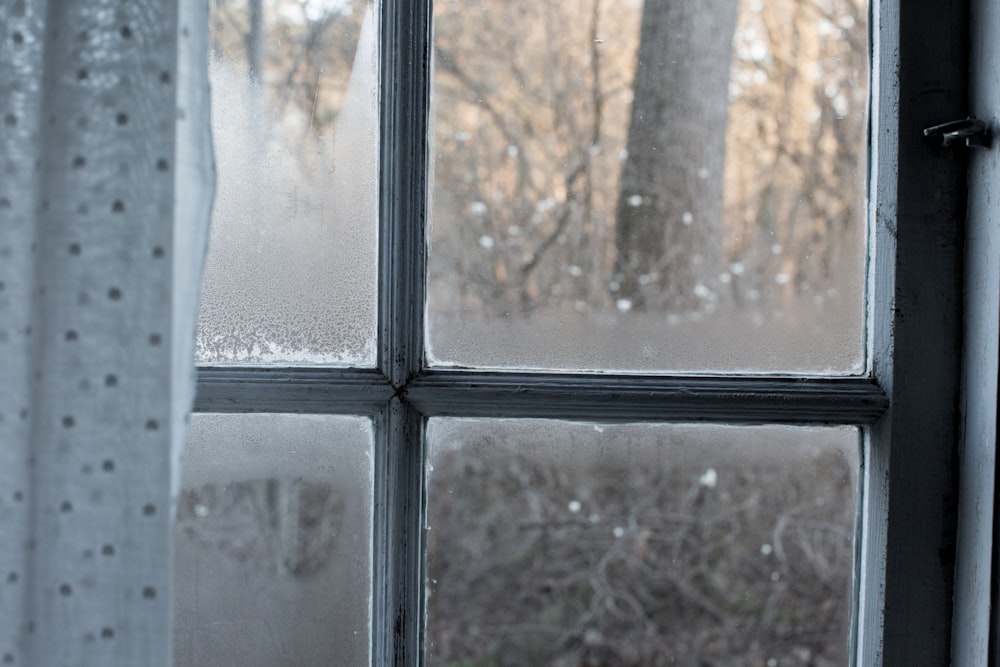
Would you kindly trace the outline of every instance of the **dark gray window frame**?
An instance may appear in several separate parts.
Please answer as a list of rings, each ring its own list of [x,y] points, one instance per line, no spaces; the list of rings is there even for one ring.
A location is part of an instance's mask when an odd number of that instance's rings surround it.
[[[872,7],[873,79],[871,146],[870,370],[864,377],[688,376],[480,371],[426,368],[424,357],[425,226],[428,176],[428,110],[430,79],[431,0],[384,0],[380,10],[381,108],[378,368],[204,367],[199,370],[196,412],[349,414],[372,416],[375,426],[373,665],[423,665],[424,573],[424,429],[429,416],[534,417],[615,421],[813,424],[849,424],[864,427],[854,655],[857,665],[949,665],[957,498],[956,474],[962,303],[962,269],[965,174],[961,149],[936,149],[922,138],[922,128],[967,114],[968,0],[875,0]]]

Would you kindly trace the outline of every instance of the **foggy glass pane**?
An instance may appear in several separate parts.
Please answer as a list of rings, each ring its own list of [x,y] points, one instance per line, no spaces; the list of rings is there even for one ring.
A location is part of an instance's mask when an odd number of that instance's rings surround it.
[[[215,415],[193,414],[174,531],[174,663],[180,667],[202,667],[208,665],[240,665],[244,667],[355,665],[369,664],[372,551],[372,426],[367,418],[285,415]]]
[[[859,433],[853,428],[729,427],[694,425],[598,425],[536,420],[480,420],[432,419],[429,426],[428,502],[428,657],[432,665],[704,665],[797,667],[847,665],[849,652]]]
[[[213,57],[210,63],[215,151],[218,175],[210,248],[204,277],[197,347],[198,363],[280,363],[373,366],[375,362],[375,331],[378,135],[377,106],[377,25],[372,2],[345,0],[213,0],[211,7]],[[252,17],[261,16],[260,31]]]
[[[854,374],[864,371],[865,198],[867,75],[867,3],[862,0],[686,0],[663,2],[603,0],[453,0],[435,3],[433,110],[433,183],[428,284],[429,360],[438,365],[685,372],[770,372]]]

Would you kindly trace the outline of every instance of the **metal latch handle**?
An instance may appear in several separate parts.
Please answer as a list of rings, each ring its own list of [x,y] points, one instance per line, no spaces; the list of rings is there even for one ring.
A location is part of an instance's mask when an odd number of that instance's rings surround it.
[[[950,147],[964,140],[964,144],[969,147],[989,148],[991,143],[991,137],[985,122],[976,118],[970,117],[965,119],[948,122],[923,129],[923,137],[937,141],[940,147]]]

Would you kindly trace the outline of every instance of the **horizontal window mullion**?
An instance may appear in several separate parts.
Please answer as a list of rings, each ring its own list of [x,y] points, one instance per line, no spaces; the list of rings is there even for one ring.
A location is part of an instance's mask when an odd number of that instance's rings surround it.
[[[579,420],[622,421],[704,421],[720,423],[759,423],[867,425],[876,422],[889,405],[886,395],[875,382],[864,378],[688,377],[657,377],[622,375],[514,373],[440,370],[425,372],[406,388],[406,400],[428,416],[515,418],[544,417]]]
[[[863,425],[875,423],[889,404],[884,392],[874,381],[860,378],[736,377],[656,377],[636,375],[570,374],[437,370],[425,372],[413,380],[404,392],[407,401],[427,416],[481,417],[540,417],[616,421],[698,421],[752,423],[850,424]],[[377,371],[336,368],[211,367],[199,369],[195,412],[271,412],[341,414],[374,414],[394,393],[386,377]]]
[[[224,413],[251,412],[340,414],[371,415],[381,409],[394,392],[384,375],[380,371],[342,368],[244,367],[203,367],[198,369],[194,412],[219,412]]]

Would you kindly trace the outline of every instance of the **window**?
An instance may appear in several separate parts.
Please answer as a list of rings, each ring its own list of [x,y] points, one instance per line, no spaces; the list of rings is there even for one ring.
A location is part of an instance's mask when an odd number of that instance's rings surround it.
[[[428,203],[431,180],[431,2],[384,2],[377,10],[379,71],[377,273],[372,275],[374,348],[359,345],[338,365],[227,364],[201,367],[196,410],[219,427],[229,415],[247,415],[243,432],[287,431],[307,449],[328,438],[371,453],[370,469],[361,455],[349,464],[371,479],[371,662],[376,665],[423,665],[426,646],[428,507],[433,507],[434,473],[427,473],[428,456],[443,466],[444,434],[493,420],[507,428],[547,429],[558,420],[599,426],[669,429],[684,423],[710,429],[736,424],[742,427],[834,426],[862,429],[851,656],[857,665],[948,665],[955,556],[957,449],[962,337],[963,150],[937,148],[923,137],[923,128],[966,115],[967,12],[964,3],[876,1],[872,9],[872,84],[869,153],[870,215],[866,347],[863,367],[843,373],[718,372],[708,375],[682,369],[588,372],[573,363],[559,372],[520,367],[516,355],[490,369],[429,364],[427,327]],[[240,493],[286,511],[289,500],[312,493],[320,507],[335,507],[337,501],[321,485],[290,495],[261,482],[212,501],[234,503]],[[310,455],[319,463],[349,454],[313,450]],[[212,512],[206,501],[191,497],[190,513]],[[365,524],[366,511],[353,508],[358,525]],[[304,566],[301,548],[288,567]],[[328,515],[320,512],[312,519],[322,524]],[[294,463],[286,477],[298,478]]]

